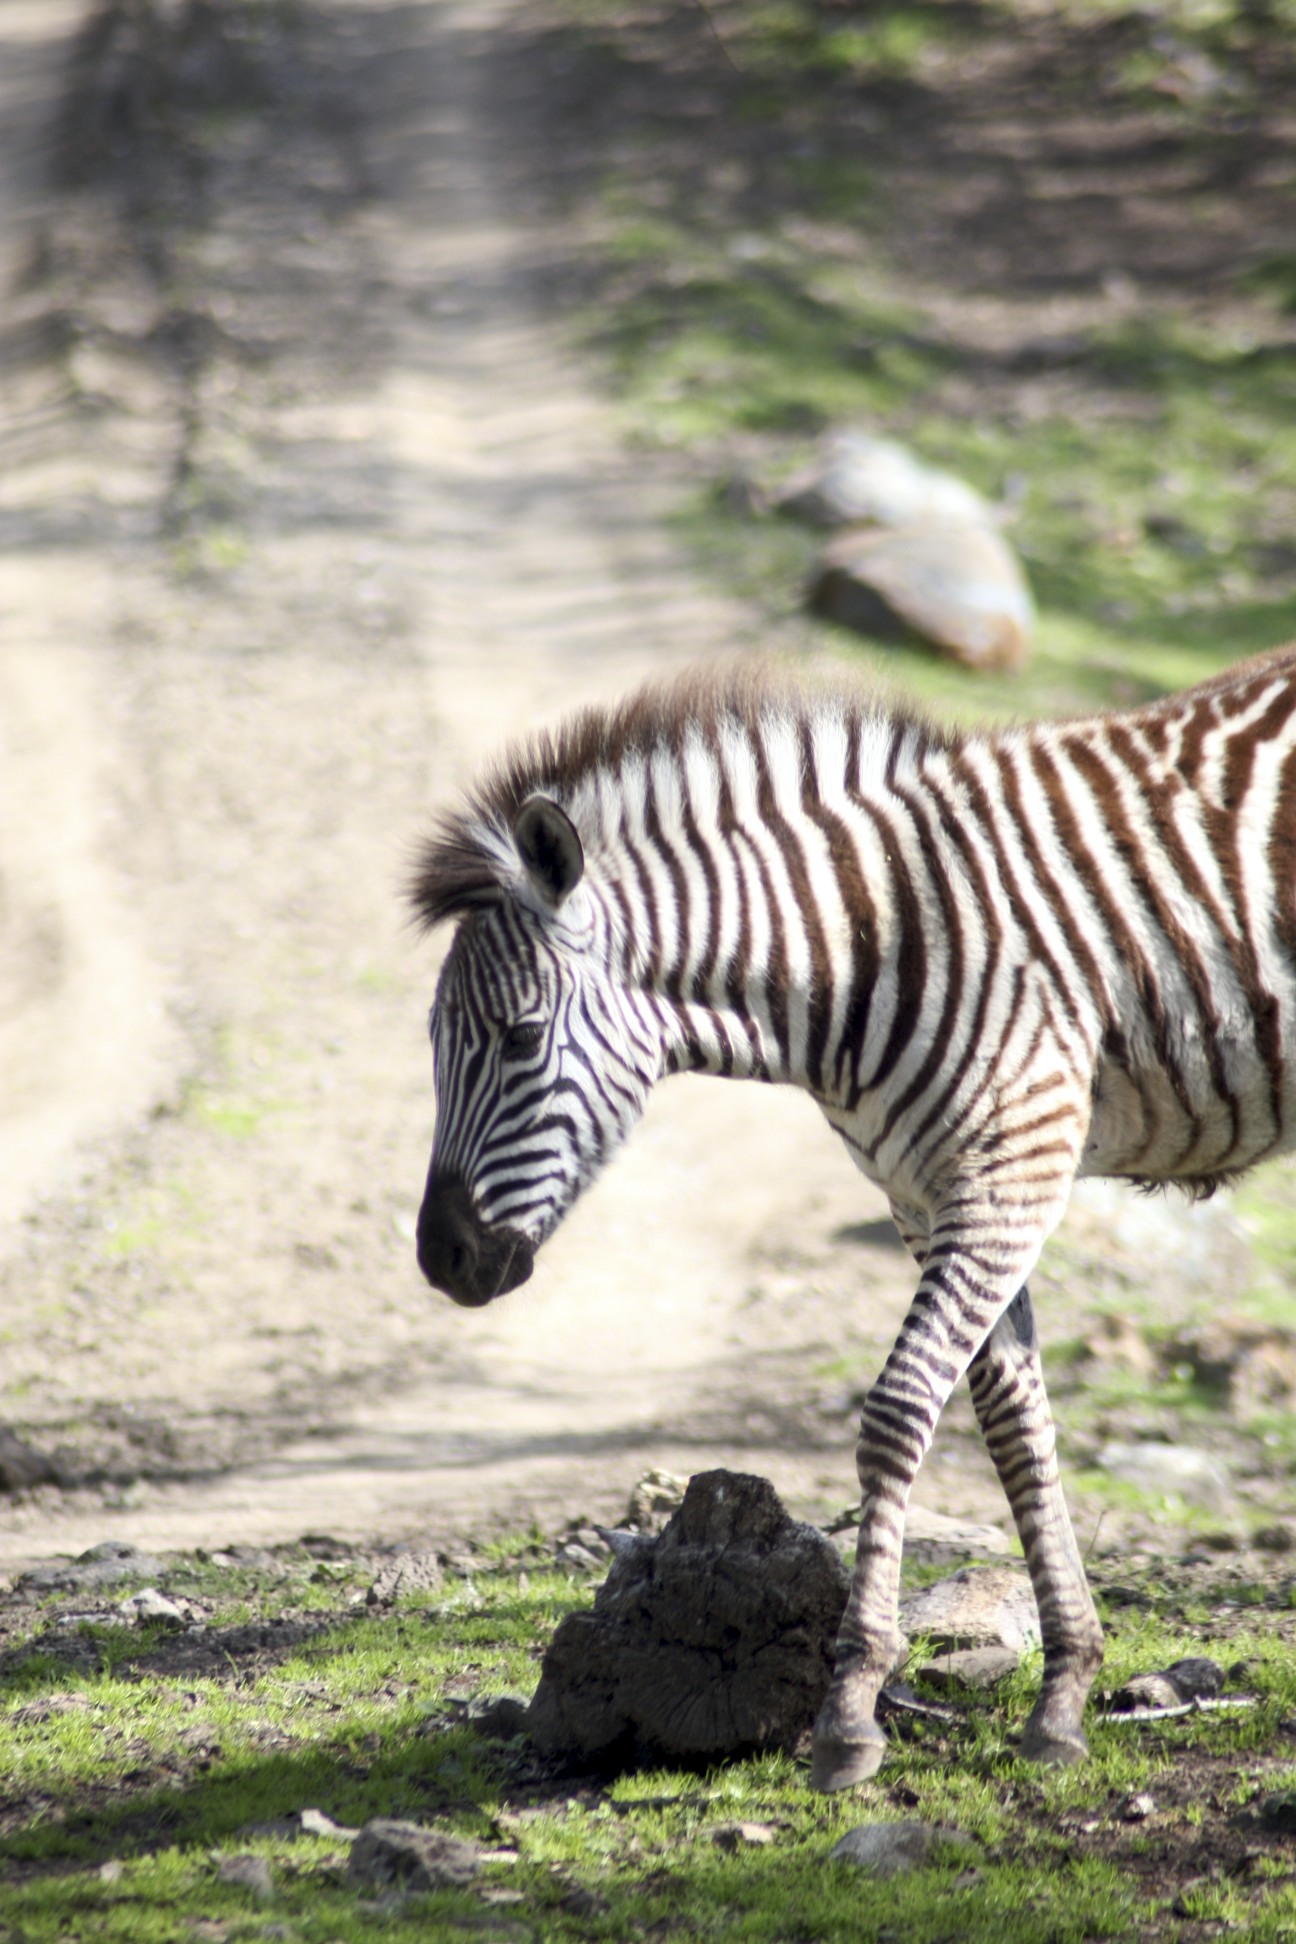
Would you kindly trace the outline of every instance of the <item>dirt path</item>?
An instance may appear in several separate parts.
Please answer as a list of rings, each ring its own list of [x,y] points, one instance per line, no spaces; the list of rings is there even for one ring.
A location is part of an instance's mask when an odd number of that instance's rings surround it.
[[[413,1264],[412,1229],[430,1139],[431,1073],[422,1030],[437,954],[404,931],[397,886],[422,817],[510,733],[681,660],[745,645],[749,620],[701,591],[662,535],[670,484],[642,476],[535,295],[566,241],[523,212],[529,137],[492,109],[511,22],[504,5],[316,6],[306,14],[305,85],[287,100],[270,175],[256,116],[237,123],[207,167],[202,216],[158,269],[107,246],[87,202],[42,203],[42,161],[73,10],[0,0],[6,275],[19,303],[3,408],[3,519],[17,553],[3,583],[0,1033],[4,1061],[0,1420],[60,1459],[60,1482],[0,1503],[2,1566],[120,1536],[158,1547],[286,1540],[311,1529],[378,1538],[618,1509],[644,1467],[748,1462],[802,1502],[844,1503],[853,1485],[843,1356],[866,1362],[893,1329],[906,1274],[884,1235],[840,1233],[882,1215],[802,1098],[683,1081],[663,1090],[631,1150],[547,1251],[533,1287],[486,1316],[464,1317],[428,1295]],[[931,1488],[944,1510],[997,1510],[988,1482],[961,1462]],[[20,276],[42,234],[52,272]]]

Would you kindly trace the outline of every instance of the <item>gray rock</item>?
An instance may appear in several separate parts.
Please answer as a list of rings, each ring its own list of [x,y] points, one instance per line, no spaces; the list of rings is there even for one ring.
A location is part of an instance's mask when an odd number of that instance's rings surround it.
[[[917,1671],[926,1684],[939,1688],[961,1688],[979,1690],[991,1688],[1017,1669],[1021,1657],[1015,1649],[1002,1646],[950,1650],[922,1667]]]
[[[1017,1655],[1040,1644],[1039,1613],[1026,1569],[1008,1566],[966,1567],[907,1598],[899,1609],[902,1628],[910,1635],[928,1635],[941,1652],[984,1647],[1001,1647]]]
[[[902,638],[911,632],[957,661],[976,669],[1017,669],[1027,660],[1034,624],[1033,602],[1021,566],[1003,537],[987,525],[949,521],[871,531],[851,530],[826,547],[811,578],[806,597],[812,611],[847,627],[883,639]]]
[[[463,1719],[487,1739],[508,1740],[527,1731],[529,1703],[522,1697],[512,1694],[474,1696],[465,1706]]]
[[[628,1503],[626,1517],[627,1524],[640,1533],[660,1533],[667,1519],[682,1505],[688,1482],[665,1470],[654,1468],[643,1473],[632,1489]]]
[[[530,1733],[542,1752],[615,1768],[648,1759],[696,1763],[760,1749],[794,1749],[807,1735],[830,1680],[834,1641],[850,1579],[832,1544],[818,1531],[789,1518],[767,1480],[717,1470],[695,1476],[663,1534],[616,1558],[589,1611],[571,1615],[561,1624],[545,1656],[541,1680],[527,1717]]]
[[[825,527],[864,525],[895,527],[922,521],[941,522],[952,520],[992,526],[995,514],[980,494],[954,475],[927,464],[899,443],[854,431],[838,431],[826,436],[814,461],[776,496],[773,503],[777,511]]]
[[[391,1819],[376,1819],[366,1823],[352,1843],[347,1872],[352,1884],[420,1891],[468,1884],[477,1873],[480,1859],[476,1845],[415,1823]]]
[[[18,1590],[37,1595],[106,1586],[128,1579],[152,1577],[162,1570],[160,1560],[126,1542],[110,1540],[91,1548],[68,1564],[39,1567],[22,1576],[17,1583]]]
[[[49,1458],[26,1443],[10,1430],[0,1426],[0,1492],[16,1492],[29,1489],[44,1483],[57,1482],[57,1469]]]
[[[1214,1699],[1222,1690],[1225,1680],[1224,1670],[1219,1664],[1204,1656],[1188,1656],[1163,1669],[1134,1676],[1113,1695],[1111,1705],[1113,1711],[1122,1712],[1149,1707],[1157,1708],[1178,1707],[1195,1700]]]
[[[445,1576],[440,1557],[434,1553],[411,1553],[398,1556],[382,1567],[366,1594],[366,1605],[390,1606],[402,1599],[424,1594],[439,1589]]]
[[[932,1565],[953,1563],[958,1559],[981,1555],[999,1556],[1013,1552],[1012,1541],[1000,1527],[954,1519],[911,1503],[906,1512],[903,1547],[906,1562]]]
[[[1113,1477],[1153,1494],[1176,1494],[1199,1504],[1214,1505],[1224,1501],[1228,1487],[1226,1475],[1220,1465],[1210,1454],[1192,1447],[1149,1441],[1108,1443],[1099,1453],[1098,1464]]]
[[[129,1620],[142,1621],[165,1621],[182,1626],[188,1617],[182,1608],[155,1588],[150,1587],[123,1598],[118,1607],[118,1613]]]
[[[966,1850],[972,1847],[971,1838],[954,1826],[928,1825],[914,1819],[860,1826],[848,1832],[831,1850],[830,1859],[860,1867],[881,1878],[889,1878],[908,1873],[936,1859],[943,1848]]]
[[[254,1854],[241,1854],[218,1859],[216,1870],[217,1878],[221,1883],[246,1890],[260,1899],[269,1900],[273,1898],[275,1890],[268,1862],[264,1857]]]

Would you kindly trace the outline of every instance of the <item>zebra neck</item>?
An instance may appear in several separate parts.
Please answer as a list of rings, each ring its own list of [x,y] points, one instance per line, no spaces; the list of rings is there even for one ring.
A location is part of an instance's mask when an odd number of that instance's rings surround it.
[[[769,1083],[806,1084],[806,1076],[792,1071],[780,1053],[778,1040],[771,1028],[745,1009],[719,1008],[704,1001],[653,996],[662,1032],[665,1073],[702,1072],[730,1078],[752,1078]]]

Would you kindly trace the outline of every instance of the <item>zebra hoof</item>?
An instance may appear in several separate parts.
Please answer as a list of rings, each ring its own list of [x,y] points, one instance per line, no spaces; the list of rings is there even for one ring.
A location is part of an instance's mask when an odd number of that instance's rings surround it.
[[[1083,1734],[1079,1729],[1061,1734],[1052,1733],[1028,1723],[1023,1733],[1018,1753],[1024,1759],[1039,1766],[1060,1767],[1075,1766],[1089,1758],[1089,1747]]]
[[[812,1744],[811,1787],[822,1792],[834,1792],[868,1780],[876,1774],[887,1752],[887,1743],[879,1730],[875,1735],[861,1740],[846,1742],[831,1738],[816,1738]]]

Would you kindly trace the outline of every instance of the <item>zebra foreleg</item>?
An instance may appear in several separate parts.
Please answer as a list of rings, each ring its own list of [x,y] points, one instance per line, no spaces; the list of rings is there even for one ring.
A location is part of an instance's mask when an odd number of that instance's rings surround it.
[[[1083,1759],[1088,1751],[1081,1724],[1084,1705],[1102,1659],[1103,1639],[1064,1499],[1057,1465],[1055,1428],[1046,1394],[1029,1292],[1023,1286],[970,1364],[969,1383],[980,1427],[1013,1512],[1039,1610],[1044,1651],[1044,1676],[1040,1696],[1026,1724],[1019,1752],[1027,1759],[1044,1764],[1071,1764]]]
[[[898,1609],[901,1550],[907,1500],[945,1402],[1021,1286],[1038,1253],[1037,1239],[1007,1248],[1001,1231],[992,1250],[980,1235],[941,1234],[938,1219],[926,1244],[920,1285],[887,1362],[862,1407],[856,1462],[861,1486],[861,1520],[855,1572],[837,1639],[833,1680],[814,1727],[811,1785],[823,1790],[837,1790],[873,1776],[882,1762],[887,1747],[875,1716],[876,1697],[902,1649]],[[996,1255],[993,1276],[986,1271]]]

